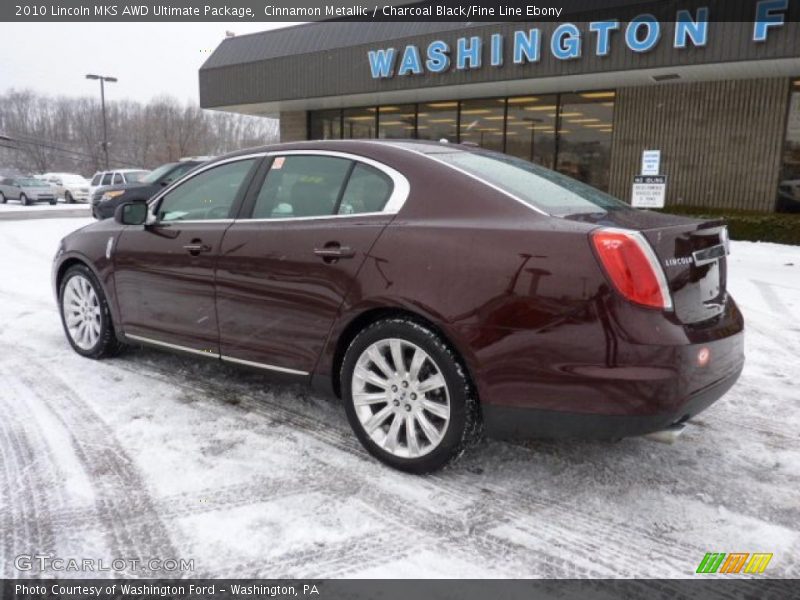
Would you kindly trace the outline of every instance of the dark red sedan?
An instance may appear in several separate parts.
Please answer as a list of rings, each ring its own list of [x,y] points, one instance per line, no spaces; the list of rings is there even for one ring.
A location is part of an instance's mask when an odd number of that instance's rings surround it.
[[[452,144],[397,141],[335,141],[276,145],[227,155],[198,168],[144,204],[122,204],[112,220],[95,223],[64,238],[54,262],[54,284],[68,341],[77,352],[92,359],[111,355],[124,343],[143,343],[253,367],[303,380],[341,397],[355,433],[370,453],[394,467],[420,473],[444,466],[484,429],[491,437],[618,437],[676,428],[722,396],[738,378],[743,365],[743,318],[726,289],[727,233],[723,224],[638,210],[563,175],[508,156]]]

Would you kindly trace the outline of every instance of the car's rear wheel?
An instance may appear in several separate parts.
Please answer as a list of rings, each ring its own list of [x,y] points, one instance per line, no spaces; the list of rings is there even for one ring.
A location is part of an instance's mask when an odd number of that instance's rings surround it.
[[[116,337],[107,300],[99,283],[89,268],[83,265],[76,265],[69,268],[61,282],[59,290],[60,310],[63,326],[69,342],[76,352],[86,357],[98,359],[114,355],[119,351],[120,345]]]
[[[27,197],[24,193],[20,195],[20,203],[25,206],[29,205],[29,202]]]
[[[394,318],[375,322],[357,335],[346,352],[342,367],[342,390],[348,419],[359,440],[371,454],[390,466],[413,473],[423,473],[440,469],[461,455],[472,440],[476,439],[480,431],[477,398],[465,368],[456,354],[439,335],[426,326],[410,319]]]
[[[52,198],[49,202],[50,205],[56,205],[57,201],[55,198],[53,200]]]
[[[2,192],[0,192],[0,204],[5,204],[7,200],[6,199],[6,198]]]

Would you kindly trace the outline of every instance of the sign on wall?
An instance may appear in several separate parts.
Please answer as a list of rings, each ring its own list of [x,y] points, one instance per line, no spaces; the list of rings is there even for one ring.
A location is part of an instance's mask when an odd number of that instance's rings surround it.
[[[641,170],[640,175],[658,175],[660,172],[660,166],[661,150],[646,150],[642,152]]]
[[[549,53],[555,60],[566,61],[580,59],[586,54],[604,57],[623,48],[637,54],[649,53],[661,43],[669,44],[677,51],[686,51],[691,48],[702,48],[708,45],[709,24],[713,22],[709,7],[705,6],[692,11],[683,9],[678,11],[669,29],[672,35],[666,35],[664,24],[651,14],[640,14],[626,23],[614,19],[584,23],[561,23],[552,31],[547,39],[544,31],[538,27],[528,27],[514,31],[510,36],[496,33],[485,36],[475,35],[454,40],[436,39],[426,45],[410,44],[400,47],[391,46],[368,50],[367,55],[372,79],[386,79],[398,76],[433,74],[484,68],[502,68],[511,60],[515,66],[541,62],[543,53]],[[759,0],[755,5],[753,24],[749,34],[752,42],[764,43],[772,30],[781,28],[785,23],[790,0]]]
[[[663,208],[665,205],[666,187],[666,175],[635,175],[632,190],[632,206],[638,208]]]

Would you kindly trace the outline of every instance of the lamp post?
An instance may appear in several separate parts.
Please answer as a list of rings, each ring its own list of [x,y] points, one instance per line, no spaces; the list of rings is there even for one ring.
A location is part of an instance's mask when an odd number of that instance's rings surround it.
[[[87,74],[85,79],[96,80],[100,80],[101,100],[102,117],[103,127],[103,148],[105,160],[105,169],[109,170],[109,160],[107,134],[106,112],[105,108],[104,87],[104,82],[118,82],[117,78],[109,76],[105,76],[93,74]]]

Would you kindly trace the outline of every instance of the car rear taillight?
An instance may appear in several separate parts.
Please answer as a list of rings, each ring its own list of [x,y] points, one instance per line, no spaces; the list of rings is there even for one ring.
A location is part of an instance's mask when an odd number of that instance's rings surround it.
[[[645,238],[639,232],[616,229],[600,229],[591,233],[591,239],[600,262],[608,277],[614,286],[627,300],[646,307],[667,310],[672,310],[672,302],[664,273],[653,250]]]

